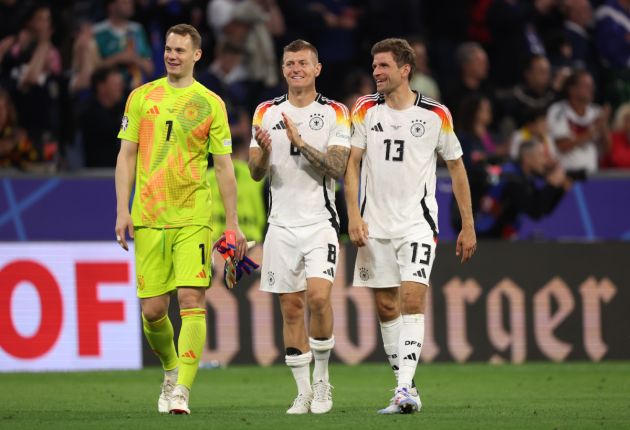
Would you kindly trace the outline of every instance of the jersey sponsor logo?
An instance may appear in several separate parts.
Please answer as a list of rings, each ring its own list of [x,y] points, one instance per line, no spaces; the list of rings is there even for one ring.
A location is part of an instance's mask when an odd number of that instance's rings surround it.
[[[126,131],[128,127],[129,123],[129,120],[127,116],[123,116],[121,123],[121,127],[122,131]]]
[[[137,289],[141,291],[145,288],[145,281],[143,275],[139,274],[138,274],[136,278],[137,282]]]
[[[158,107],[155,105],[148,110],[147,110],[146,114],[151,115],[158,115],[160,113]]]
[[[367,281],[369,278],[369,271],[367,268],[363,267],[362,267],[360,268],[359,269],[359,276],[362,281]]]
[[[411,134],[415,137],[420,137],[425,133],[425,129],[424,124],[426,124],[426,122],[418,119],[412,121],[412,124],[410,130]]]
[[[323,115],[319,114],[320,113],[317,113],[310,115],[311,118],[309,122],[309,127],[313,130],[320,130],[324,125],[324,120]]]
[[[231,147],[232,146],[232,142],[231,139],[224,139],[223,142],[223,146],[227,147]]]
[[[380,132],[382,132],[384,131],[382,126],[380,122],[371,128],[372,131]]]
[[[282,130],[286,129],[286,126],[282,120],[277,123],[277,124],[272,127],[272,130]]]

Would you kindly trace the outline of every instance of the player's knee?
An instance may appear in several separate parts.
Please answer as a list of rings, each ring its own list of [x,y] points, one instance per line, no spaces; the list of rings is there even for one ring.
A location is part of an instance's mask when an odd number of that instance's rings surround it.
[[[145,320],[149,322],[154,322],[159,320],[167,314],[168,310],[168,306],[161,303],[143,303],[141,307],[142,314]]]
[[[376,305],[377,311],[380,321],[388,321],[392,320],[396,318],[400,315],[400,309],[397,303],[393,301],[387,300],[377,300]]]
[[[282,308],[282,312],[285,323],[290,325],[298,323],[304,320],[304,303],[297,301],[293,301],[288,303],[283,303]]]
[[[314,296],[309,298],[308,303],[311,314],[321,314],[325,313],[330,306],[330,299],[326,296]]]

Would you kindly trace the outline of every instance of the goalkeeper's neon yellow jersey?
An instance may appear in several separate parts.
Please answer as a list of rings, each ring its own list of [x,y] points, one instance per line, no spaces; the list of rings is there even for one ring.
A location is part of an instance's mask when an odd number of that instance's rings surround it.
[[[197,82],[185,88],[175,88],[169,85],[165,77],[136,88],[128,98],[118,138],[138,143],[138,151],[134,195],[131,215],[135,227],[171,228],[192,225],[211,226],[211,192],[207,176],[208,154],[230,154],[232,150],[231,137],[224,103],[217,95]]]

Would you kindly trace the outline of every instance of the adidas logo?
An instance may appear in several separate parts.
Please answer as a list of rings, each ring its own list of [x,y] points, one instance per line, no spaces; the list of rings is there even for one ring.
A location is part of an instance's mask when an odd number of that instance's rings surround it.
[[[417,361],[417,357],[416,353],[412,353],[404,357],[404,360],[408,360]]]
[[[380,122],[371,128],[372,131],[382,132],[384,131],[382,126]]]
[[[158,115],[160,113],[158,108],[155,104],[153,107],[146,112],[146,114],[153,114]]]
[[[197,358],[193,350],[190,350],[181,355],[184,357],[194,359],[196,359]]]
[[[323,271],[323,274],[326,274],[332,277],[334,277],[334,267],[333,269],[332,267],[328,269]]]
[[[416,272],[414,274],[413,272],[413,276],[424,278],[426,279],[426,276],[424,268],[421,269]]]
[[[200,271],[196,276],[196,278],[205,279],[207,278],[206,274],[204,270]]]
[[[282,130],[286,129],[286,126],[282,120],[276,124],[276,125],[271,128],[274,130]]]

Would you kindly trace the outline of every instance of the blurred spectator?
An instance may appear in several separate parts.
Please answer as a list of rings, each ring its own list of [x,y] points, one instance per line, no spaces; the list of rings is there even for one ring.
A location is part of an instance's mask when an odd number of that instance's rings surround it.
[[[471,94],[462,100],[458,109],[455,122],[457,134],[460,141],[463,153],[463,160],[467,173],[470,187],[472,208],[474,213],[478,208],[481,197],[485,191],[487,183],[487,173],[488,165],[500,163],[506,155],[507,149],[496,144],[488,129],[492,121],[492,109],[489,99],[479,94]],[[455,230],[459,230],[461,226],[460,212],[453,196],[450,210],[451,222]]]
[[[552,212],[571,185],[571,181],[567,177],[563,169],[557,165],[550,171],[547,167],[547,158],[542,144],[538,142],[525,142],[520,147],[518,161],[505,164],[490,180],[492,184],[482,199],[479,209],[475,215],[476,230],[478,237],[491,238],[516,239],[523,214],[536,220]]]
[[[123,76],[118,69],[110,67],[96,69],[92,77],[92,95],[85,110],[79,115],[78,133],[79,145],[84,154],[85,167],[114,167],[119,149],[117,139],[113,138],[119,130],[125,101],[125,86]]]
[[[27,135],[26,131],[18,126],[16,111],[8,93],[0,88],[0,167],[5,168],[12,167],[22,169],[27,169],[31,163],[37,161],[37,153]]]
[[[587,69],[592,75],[596,75],[598,67],[594,44],[590,32],[593,21],[593,11],[589,0],[564,0],[564,10],[566,17],[564,25],[564,33],[571,49],[570,57],[573,67]]]
[[[603,167],[630,169],[630,103],[625,103],[618,108],[615,115],[611,137],[611,147],[603,162]]]
[[[330,97],[338,100],[342,98],[344,94],[338,84],[339,77],[348,75],[353,65],[352,61],[357,51],[357,36],[358,20],[357,11],[352,0],[311,0],[307,2],[307,7],[311,14],[310,16],[317,31],[312,34],[311,41],[318,49],[321,62],[325,65],[318,79],[318,90]]]
[[[605,4],[596,9],[596,29],[595,33],[598,52],[603,62],[602,81],[604,85],[603,92],[607,101],[615,108],[624,102],[630,100],[630,0],[607,0]]]
[[[464,154],[463,157],[464,163],[467,169],[477,164],[484,164],[489,160],[495,162],[505,157],[507,153],[507,148],[496,142],[494,138],[489,131],[489,127],[493,119],[492,106],[488,98],[479,94],[471,94],[462,100],[457,111],[457,131]]]
[[[593,103],[594,89],[594,83],[590,74],[584,70],[573,73],[566,81],[565,98],[553,104],[549,109],[547,116],[551,134],[558,152],[558,158],[562,166],[574,177],[594,173],[598,170],[599,152],[603,153],[607,152],[609,145],[608,123],[609,109],[603,109]]]
[[[596,11],[596,36],[599,53],[607,65],[613,67],[626,69],[630,68],[630,0],[607,0],[604,5],[600,6]]]
[[[154,67],[151,56],[151,52],[146,32],[139,23],[129,20],[134,14],[134,0],[106,0],[107,19],[94,25],[93,32],[99,54],[102,61],[94,67],[118,67],[124,74],[128,89],[133,89],[139,86],[153,75]]]
[[[511,160],[517,160],[521,145],[525,142],[531,141],[542,143],[549,166],[558,163],[557,158],[557,153],[556,148],[549,134],[549,128],[547,122],[546,110],[542,108],[538,109],[533,109],[527,112],[524,117],[525,118],[523,126],[514,132],[510,141],[510,147],[509,152]]]
[[[243,46],[247,52],[246,65],[249,79],[261,85],[265,88],[275,87],[279,81],[277,60],[272,35],[284,32],[284,21],[281,13],[273,0],[213,0],[208,5],[207,14],[208,22],[213,29],[219,42],[227,40],[234,44]]]
[[[455,55],[460,74],[458,79],[445,94],[445,104],[455,111],[457,111],[459,105],[467,96],[476,94],[491,98],[492,96],[487,80],[489,67],[486,53],[480,44],[473,42],[465,42],[458,47]]]
[[[92,74],[97,66],[100,62],[100,58],[97,45],[93,35],[92,27],[89,23],[85,22],[80,25],[72,50],[72,61],[71,76],[69,86],[70,93],[73,94],[84,92],[90,88]]]
[[[549,62],[544,55],[535,54],[528,57],[522,76],[523,80],[501,99],[502,112],[504,116],[503,120],[502,129],[509,131],[522,126],[524,123],[526,113],[535,110],[546,110],[553,102],[557,97],[556,93],[551,87],[551,71]]]
[[[60,106],[62,69],[61,55],[52,42],[53,26],[50,7],[39,5],[33,7],[26,16],[25,24],[20,31],[16,41],[5,56],[4,63],[10,71],[11,85],[13,92],[13,97],[21,124],[27,125],[29,137],[33,140],[35,147],[40,151],[44,159],[49,160],[53,159],[57,150],[57,141],[60,131],[61,104]]]
[[[440,92],[437,84],[431,75],[431,72],[428,65],[427,51],[425,43],[419,39],[411,38],[409,42],[415,53],[415,68],[414,73],[410,80],[410,85],[411,89],[416,91],[421,94],[438,101],[440,100]]]
[[[227,40],[219,43],[214,61],[208,68],[197,75],[197,80],[209,89],[221,95],[225,103],[229,114],[231,114],[236,107],[247,108],[249,99],[249,83],[247,79],[248,75],[245,67],[243,63],[245,52],[242,47]]]

